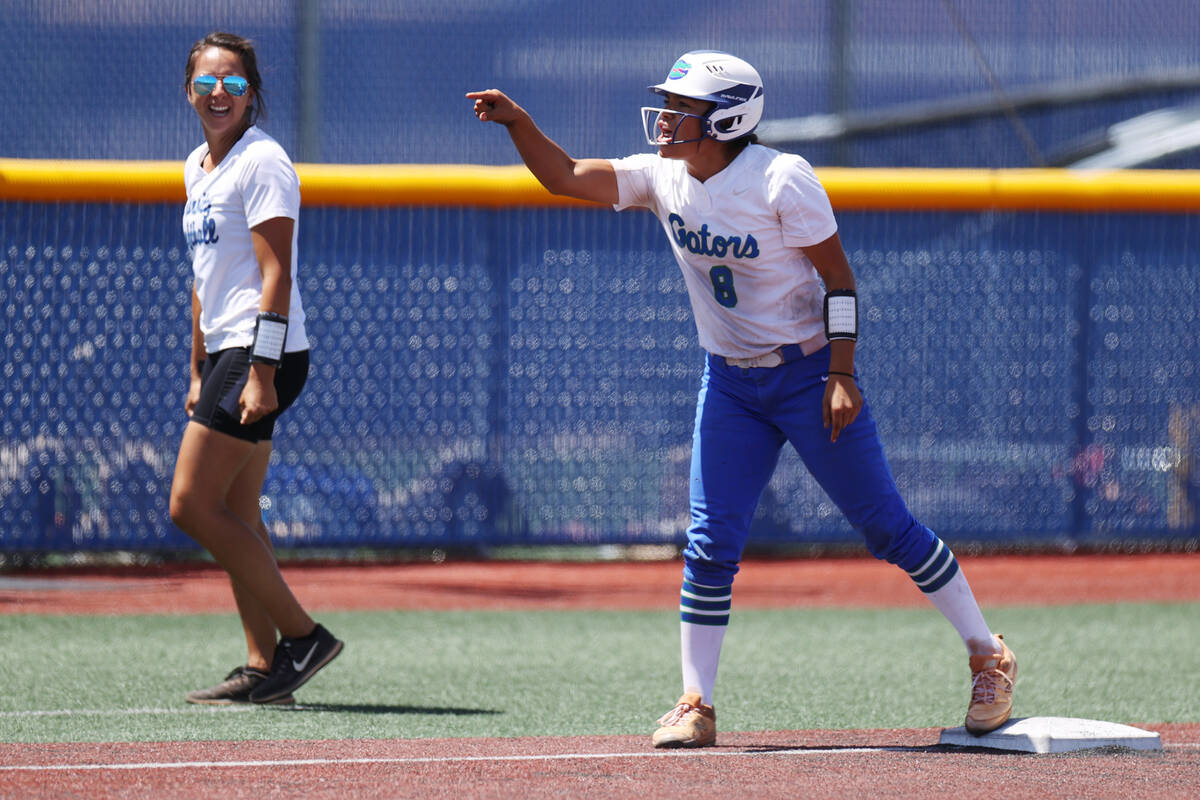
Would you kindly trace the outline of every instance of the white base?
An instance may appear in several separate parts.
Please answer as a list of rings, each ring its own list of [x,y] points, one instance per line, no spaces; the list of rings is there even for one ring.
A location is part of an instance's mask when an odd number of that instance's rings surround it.
[[[1060,717],[1031,717],[1011,720],[992,732],[978,737],[968,733],[964,727],[943,729],[939,744],[1038,753],[1062,753],[1101,747],[1121,747],[1139,750],[1162,750],[1161,736],[1157,733],[1122,724],[1095,720]]]

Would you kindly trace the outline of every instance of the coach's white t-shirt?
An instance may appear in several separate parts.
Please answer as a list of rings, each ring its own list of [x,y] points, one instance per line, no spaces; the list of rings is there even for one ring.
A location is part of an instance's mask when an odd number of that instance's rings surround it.
[[[249,229],[272,218],[285,217],[294,220],[290,267],[292,280],[285,353],[309,349],[297,279],[297,249],[300,200],[299,179],[287,154],[277,142],[256,127],[250,127],[217,167],[207,174],[201,165],[209,150],[206,144],[194,149],[185,162],[186,205],[183,216],[183,228],[192,260],[196,292],[201,306],[200,326],[208,353],[251,345],[262,295],[262,280]]]
[[[781,345],[804,342],[823,336],[823,282],[801,248],[821,243],[836,233],[837,226],[826,192],[804,158],[751,144],[720,172],[702,183],[689,174],[683,161],[648,153],[613,160],[620,198],[613,208],[646,207],[659,217],[684,276],[694,314],[700,345],[713,354],[735,358],[750,358],[764,354]]]

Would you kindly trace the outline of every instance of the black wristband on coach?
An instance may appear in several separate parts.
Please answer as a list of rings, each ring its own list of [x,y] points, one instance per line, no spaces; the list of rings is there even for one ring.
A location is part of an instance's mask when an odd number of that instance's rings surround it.
[[[826,336],[830,341],[839,340],[845,340],[856,341],[858,337],[858,312],[856,291],[851,289],[835,289],[827,292],[824,298],[824,319]]]
[[[272,312],[259,312],[256,319],[254,338],[250,351],[249,359],[251,363],[264,363],[278,367],[281,363],[287,334],[288,320],[286,316]]]

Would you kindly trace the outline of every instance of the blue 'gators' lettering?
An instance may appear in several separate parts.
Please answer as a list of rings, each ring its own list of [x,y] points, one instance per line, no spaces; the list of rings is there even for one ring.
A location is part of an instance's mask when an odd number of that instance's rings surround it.
[[[678,245],[692,253],[723,258],[728,254],[737,259],[750,259],[758,257],[759,253],[757,242],[752,235],[729,237],[711,234],[706,223],[697,231],[688,230],[682,218],[673,212],[668,218],[672,236]]]

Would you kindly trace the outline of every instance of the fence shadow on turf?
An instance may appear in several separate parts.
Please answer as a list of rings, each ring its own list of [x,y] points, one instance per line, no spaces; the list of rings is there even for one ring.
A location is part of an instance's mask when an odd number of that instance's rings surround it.
[[[277,710],[289,712],[321,712],[371,714],[384,715],[390,714],[419,715],[446,715],[459,716],[482,715],[495,715],[504,713],[503,711],[488,709],[444,707],[427,707],[407,705],[360,704],[316,703],[305,703],[292,706],[277,706]]]

